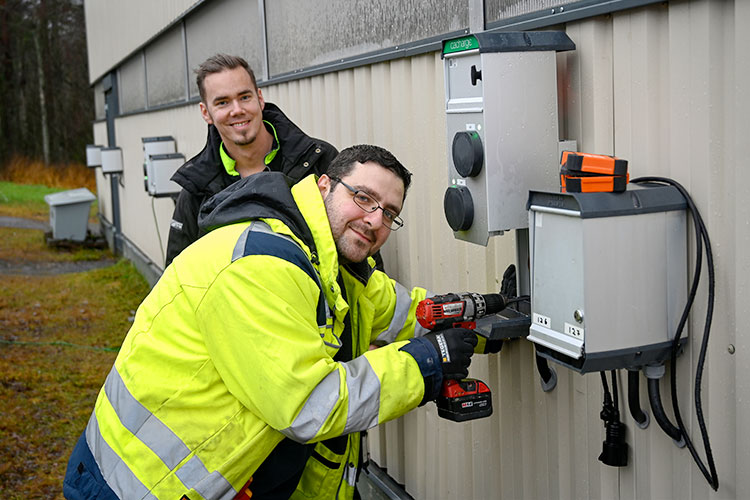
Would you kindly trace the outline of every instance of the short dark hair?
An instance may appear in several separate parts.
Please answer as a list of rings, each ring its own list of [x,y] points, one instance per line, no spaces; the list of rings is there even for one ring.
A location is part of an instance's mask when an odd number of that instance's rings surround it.
[[[250,76],[254,89],[257,90],[257,82],[253,71],[250,67],[246,60],[241,57],[221,53],[210,57],[205,61],[195,70],[197,76],[196,81],[201,99],[205,103],[206,99],[204,81],[208,75],[222,72],[222,71],[234,69],[240,67],[244,68]]]
[[[362,144],[349,147],[341,151],[332,161],[327,168],[326,173],[329,177],[340,179],[349,174],[353,169],[356,162],[360,163],[373,162],[395,173],[404,182],[404,199],[411,182],[411,178],[412,174],[396,159],[394,155],[387,150],[381,147],[373,145]]]

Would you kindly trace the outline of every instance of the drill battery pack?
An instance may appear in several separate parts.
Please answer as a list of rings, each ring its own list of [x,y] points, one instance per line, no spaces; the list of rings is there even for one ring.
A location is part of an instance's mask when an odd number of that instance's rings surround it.
[[[561,157],[561,166],[560,175],[562,192],[624,192],[629,180],[628,161],[611,156],[564,151]]]
[[[467,378],[462,380],[449,380],[444,383],[440,395],[436,401],[439,416],[457,422],[486,417],[492,415],[492,400],[490,390],[486,384],[480,380]]]

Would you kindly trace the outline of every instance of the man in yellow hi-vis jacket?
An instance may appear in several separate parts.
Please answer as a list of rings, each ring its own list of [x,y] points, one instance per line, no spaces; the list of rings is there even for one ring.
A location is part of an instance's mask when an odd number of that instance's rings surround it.
[[[177,257],[139,308],[132,327],[98,397],[91,418],[70,459],[63,489],[67,499],[201,499],[266,498],[352,498],[360,459],[360,432],[403,414],[437,397],[443,378],[465,378],[476,341],[473,331],[458,328],[428,333],[416,324],[414,309],[427,292],[419,287],[409,291],[372,267],[371,256],[403,222],[400,215],[411,175],[386,149],[361,144],[342,151],[320,178],[311,176],[290,187],[285,175],[273,172],[261,173],[242,179],[208,201],[201,210],[201,225],[212,230]],[[387,345],[371,351],[373,342]]]

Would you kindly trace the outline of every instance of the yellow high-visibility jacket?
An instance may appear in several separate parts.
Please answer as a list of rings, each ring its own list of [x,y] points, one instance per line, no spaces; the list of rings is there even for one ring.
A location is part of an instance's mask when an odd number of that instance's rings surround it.
[[[425,332],[415,321],[414,309],[427,292],[419,287],[409,291],[369,264],[340,266],[322,199],[313,175],[290,188],[280,173],[262,173],[241,180],[205,207],[204,226],[218,227],[179,254],[141,305],[98,399],[84,436],[106,482],[120,498],[231,499],[284,437],[303,443],[318,443],[292,498],[351,498],[358,464],[359,432],[407,413],[423,400],[426,376],[439,376],[439,360],[426,350],[427,364],[403,347]],[[351,326],[352,361],[338,362],[333,359],[341,345],[341,334],[347,315]],[[335,453],[318,442],[341,435],[350,435],[344,453]],[[372,342],[389,344],[369,351]]]

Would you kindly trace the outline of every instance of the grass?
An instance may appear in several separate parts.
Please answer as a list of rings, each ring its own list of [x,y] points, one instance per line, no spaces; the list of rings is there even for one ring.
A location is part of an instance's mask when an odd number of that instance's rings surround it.
[[[3,409],[0,413],[0,499],[62,499],[62,481],[69,456],[92,411],[96,396],[116,356],[116,352],[130,325],[134,311],[149,291],[148,284],[128,261],[122,259],[114,265],[93,271],[50,276],[2,276],[0,291],[0,403]],[[29,262],[83,260],[113,257],[107,250],[81,250],[62,252],[46,247],[41,230],[0,228],[0,260]],[[45,189],[14,184],[6,201],[0,195],[0,212],[24,217],[28,210],[33,214]],[[0,190],[5,194],[8,183],[1,183]]]
[[[44,221],[49,219],[49,207],[44,200],[45,195],[65,190],[85,187],[96,194],[96,180],[94,171],[80,164],[59,164],[45,165],[40,162],[19,158],[15,158],[0,168],[0,215],[18,217],[24,217]],[[98,210],[96,200],[91,207],[90,218],[95,218]]]

